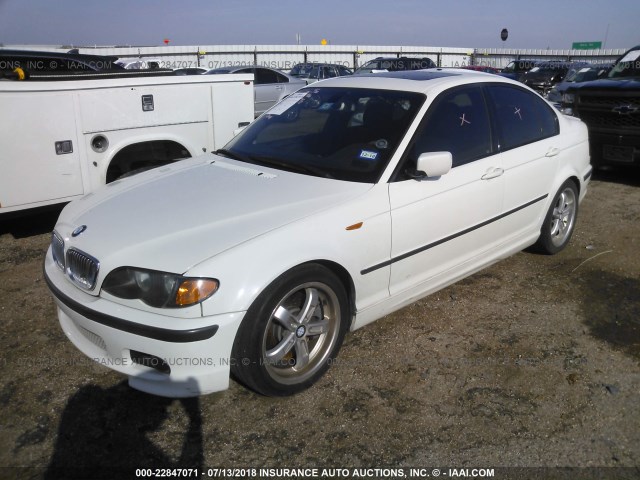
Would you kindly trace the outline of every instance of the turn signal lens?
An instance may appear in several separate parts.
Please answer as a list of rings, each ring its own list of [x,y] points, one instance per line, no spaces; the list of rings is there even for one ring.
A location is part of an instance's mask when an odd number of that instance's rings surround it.
[[[216,280],[210,279],[184,279],[177,289],[175,302],[177,306],[187,306],[201,302],[207,299],[217,291],[219,284]]]

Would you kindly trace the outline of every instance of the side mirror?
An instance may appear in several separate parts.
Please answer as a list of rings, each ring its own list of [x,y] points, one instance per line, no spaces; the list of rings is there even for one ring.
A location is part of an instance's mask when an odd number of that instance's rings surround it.
[[[234,137],[236,136],[244,130],[250,123],[251,122],[241,122],[238,124],[238,128],[233,131],[233,135]]]
[[[417,180],[428,178],[439,177],[449,172],[452,166],[452,154],[449,152],[443,151],[445,152],[429,152],[420,154],[417,161],[416,171],[409,173],[411,177]]]

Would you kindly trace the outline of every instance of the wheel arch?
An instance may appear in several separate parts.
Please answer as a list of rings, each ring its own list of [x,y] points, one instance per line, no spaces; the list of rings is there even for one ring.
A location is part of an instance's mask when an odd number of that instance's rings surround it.
[[[576,175],[572,175],[567,178],[567,181],[572,181],[576,187],[578,192],[578,195],[580,195],[582,188],[582,187],[581,183],[579,179]]]
[[[356,291],[354,282],[348,270],[338,263],[330,260],[312,260],[304,263],[298,266],[309,264],[318,264],[323,266],[336,275],[344,287],[348,297],[350,316],[349,328],[351,328],[355,317],[356,309]]]
[[[160,166],[182,158],[190,158],[196,153],[195,149],[182,139],[171,136],[148,137],[129,139],[114,146],[104,172],[104,183],[110,183],[122,175],[138,169]]]

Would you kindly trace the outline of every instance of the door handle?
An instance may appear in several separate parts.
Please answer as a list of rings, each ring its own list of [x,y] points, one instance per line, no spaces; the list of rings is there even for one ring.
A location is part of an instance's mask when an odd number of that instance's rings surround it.
[[[558,155],[560,151],[560,149],[555,147],[551,147],[547,152],[545,155],[547,157],[552,157]]]
[[[501,176],[504,172],[504,169],[497,167],[492,167],[487,170],[487,172],[480,178],[483,180],[487,180]]]

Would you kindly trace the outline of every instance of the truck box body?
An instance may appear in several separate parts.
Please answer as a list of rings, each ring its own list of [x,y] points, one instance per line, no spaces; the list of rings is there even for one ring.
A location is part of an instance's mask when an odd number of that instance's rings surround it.
[[[0,214],[68,201],[88,193],[122,175],[221,148],[231,139],[235,130],[253,120],[254,102],[253,75],[242,74],[213,76],[169,76],[58,81],[0,81]]]

